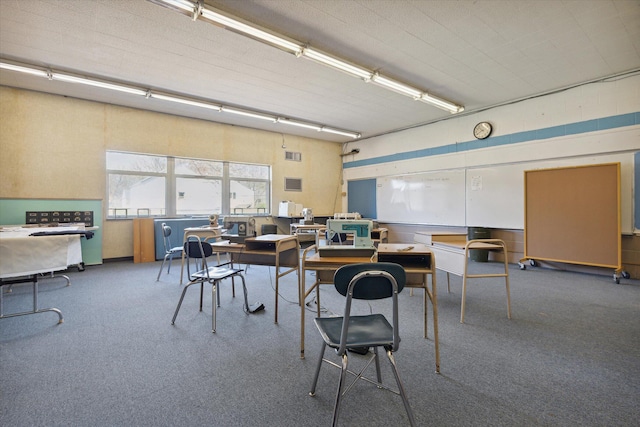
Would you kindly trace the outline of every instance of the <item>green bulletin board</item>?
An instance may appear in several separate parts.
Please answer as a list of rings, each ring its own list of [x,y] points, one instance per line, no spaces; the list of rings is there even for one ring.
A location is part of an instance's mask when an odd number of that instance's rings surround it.
[[[81,240],[83,262],[87,265],[91,265],[102,264],[102,230],[103,221],[102,200],[72,199],[0,199],[0,225],[21,225],[26,223],[26,212],[39,211],[92,211],[93,213],[94,237],[88,240],[83,238]]]

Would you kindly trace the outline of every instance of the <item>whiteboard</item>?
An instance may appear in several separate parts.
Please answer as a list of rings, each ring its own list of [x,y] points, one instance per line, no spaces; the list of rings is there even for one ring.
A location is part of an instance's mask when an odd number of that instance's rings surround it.
[[[633,182],[634,174],[633,155],[629,153],[615,154],[520,163],[478,168],[467,168],[466,173],[466,225],[472,227],[482,227],[512,229],[524,229],[524,171],[540,169],[589,165],[601,163],[621,163],[621,229],[622,233],[628,234],[633,232]]]
[[[378,221],[423,224],[465,226],[465,169],[458,170],[438,171],[378,178],[376,185],[376,205]]]
[[[621,231],[625,234],[633,233],[634,226],[634,153],[611,154],[527,162],[481,167],[472,167],[448,170],[377,178],[375,196],[376,200],[377,220],[384,222],[452,226],[483,227],[509,229],[524,229],[524,172],[528,170],[617,162],[621,163]]]
[[[524,229],[524,165],[508,165],[467,170],[466,193],[466,212],[467,226],[512,229]]]

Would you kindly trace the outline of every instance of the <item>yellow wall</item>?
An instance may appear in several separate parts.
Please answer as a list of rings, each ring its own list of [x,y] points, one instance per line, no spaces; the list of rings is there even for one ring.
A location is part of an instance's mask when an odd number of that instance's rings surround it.
[[[340,183],[342,162],[340,144],[284,134],[286,151],[302,152],[302,162],[284,161],[283,134],[232,126],[181,117],[5,87],[0,87],[0,198],[102,199],[106,211],[106,189],[105,150],[112,150],[264,164],[272,165],[272,212],[276,213],[281,200],[291,200],[313,209],[315,215],[330,215],[341,209],[342,200]],[[133,256],[132,224],[130,220],[104,221],[103,254],[104,259]],[[287,192],[283,190],[285,176],[303,179],[303,192]]]

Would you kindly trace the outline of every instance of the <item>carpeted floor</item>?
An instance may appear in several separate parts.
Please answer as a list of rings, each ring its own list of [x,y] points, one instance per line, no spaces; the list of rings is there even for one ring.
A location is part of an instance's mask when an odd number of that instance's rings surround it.
[[[65,322],[59,325],[54,312],[0,319],[0,425],[7,426],[330,426],[338,370],[324,366],[315,398],[308,395],[321,341],[313,323],[312,307],[307,312],[306,359],[299,359],[299,316],[295,275],[287,275],[281,282],[279,324],[274,324],[273,268],[251,265],[246,274],[250,303],[260,301],[267,307],[262,313],[244,314],[240,294],[232,298],[229,283],[223,283],[216,334],[211,334],[211,288],[206,286],[204,312],[197,311],[198,288],[190,287],[174,327],[170,322],[181,292],[178,263],[156,283],[155,279],[160,263],[111,262],[79,272],[70,268],[71,287],[59,278],[41,280],[40,306],[61,308]],[[459,324],[461,279],[452,276],[452,292],[447,294],[445,274],[437,273],[442,374],[435,374],[433,341],[422,339],[421,295],[400,294],[402,342],[396,358],[418,425],[426,426],[637,426],[640,415],[640,281],[624,280],[617,286],[610,277],[531,268],[521,271],[513,264],[510,268],[513,319],[507,320],[504,284],[499,278],[472,281],[468,291],[465,324]],[[344,398],[339,425],[350,426],[408,425],[401,398],[360,381]],[[32,301],[30,285],[18,285],[4,299],[5,314],[30,309]],[[341,313],[344,301],[331,286],[322,288],[322,305],[326,315]],[[498,271],[500,264],[474,263],[476,271]],[[382,360],[383,378],[393,382],[387,362]],[[350,358],[356,366],[362,359],[355,355]],[[369,312],[366,303],[356,309]]]

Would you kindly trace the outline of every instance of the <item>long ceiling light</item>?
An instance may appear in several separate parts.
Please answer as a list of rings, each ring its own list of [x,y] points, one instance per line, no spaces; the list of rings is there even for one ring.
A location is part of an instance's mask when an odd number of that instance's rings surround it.
[[[222,111],[228,113],[264,120],[273,122],[274,124],[277,120],[277,117],[268,115],[249,111],[234,108],[226,107],[222,107]]]
[[[227,28],[247,35],[298,55],[302,50],[302,46],[283,37],[259,28],[253,24],[245,23],[238,19],[229,17],[215,11],[202,7],[200,13],[203,18],[222,25]]]
[[[136,95],[147,96],[147,91],[131,87],[113,83],[67,74],[55,72],[51,72],[51,79],[72,83],[76,83],[93,86],[101,88],[124,92]]]
[[[148,97],[154,98],[165,101],[174,102],[197,107],[214,110],[220,112],[222,107],[219,105],[202,102],[178,97],[165,95],[151,92]]]
[[[306,58],[354,76],[367,82],[371,81],[380,86],[447,111],[453,114],[465,111],[463,106],[431,95],[424,91],[406,84],[383,76],[376,72],[357,65],[312,48],[301,42],[293,40],[221,11],[213,9],[201,0],[194,2],[187,0],[147,0],[153,3],[164,6],[190,16],[195,20],[201,17],[208,21],[249,37],[264,42],[300,57]]]
[[[279,123],[294,126],[311,129],[318,131],[322,131],[322,127],[317,125],[306,123],[288,119],[282,118],[278,118],[277,121]]]
[[[48,72],[45,70],[37,69],[20,65],[9,63],[4,62],[0,62],[0,68],[3,69],[20,72],[37,76],[46,78],[50,77]]]
[[[287,125],[291,125],[344,136],[356,139],[361,137],[360,133],[337,129],[306,122],[290,119],[242,108],[229,107],[203,100],[153,91],[148,89],[103,80],[85,76],[80,76],[64,72],[60,72],[45,68],[19,63],[0,60],[0,69],[23,73],[58,81],[87,85],[146,97],[163,101],[178,103],[214,111],[238,115]]]
[[[302,56],[306,57],[310,59],[325,65],[330,66],[339,70],[363,79],[363,80],[368,81],[372,78],[373,73],[370,71],[354,65],[311,48],[305,47],[302,51]]]

